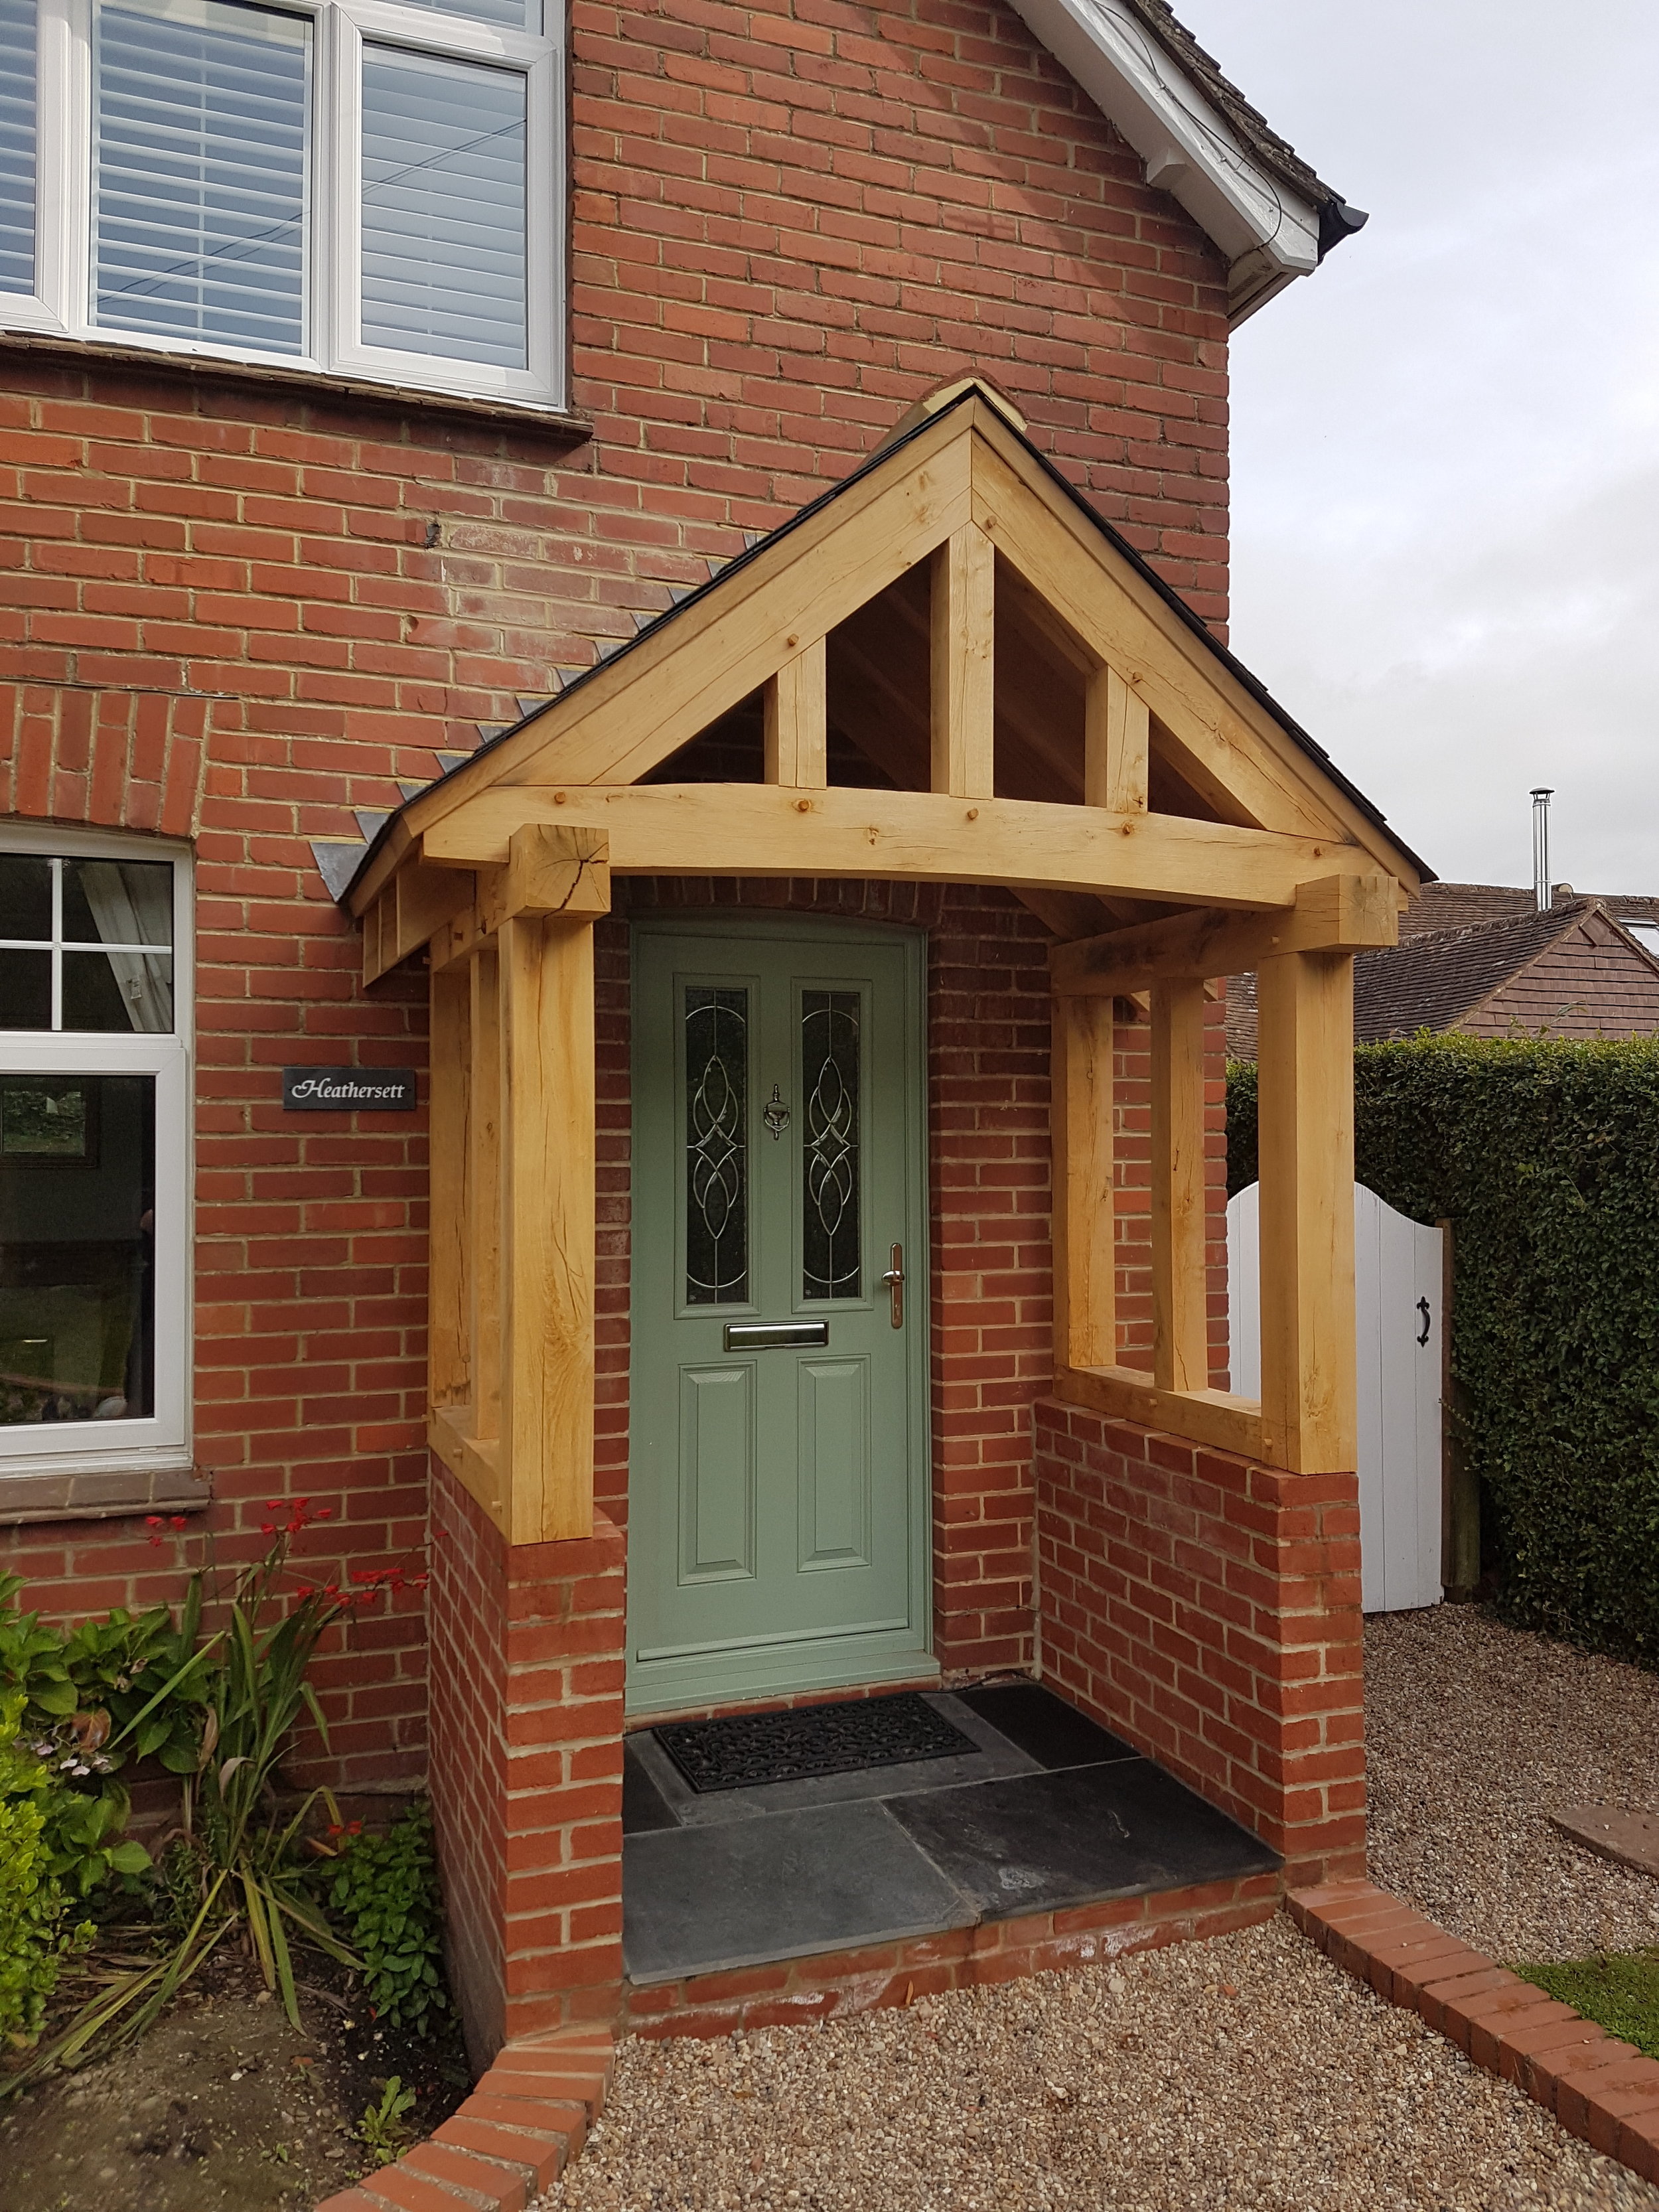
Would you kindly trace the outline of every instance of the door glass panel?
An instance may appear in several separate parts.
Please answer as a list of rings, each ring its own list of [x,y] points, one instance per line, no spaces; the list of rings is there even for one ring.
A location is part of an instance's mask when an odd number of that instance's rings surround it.
[[[0,1426],[145,1417],[154,1411],[155,1076],[148,1075],[9,1075],[0,1079]]]
[[[803,1189],[803,1297],[808,1300],[859,1297],[861,1293],[860,1205],[860,994],[856,992],[807,990],[802,995],[802,1071],[805,1103]]]
[[[685,987],[684,1000],[686,1166],[685,1299],[691,1305],[747,1303],[749,1299],[747,1138],[749,1079],[749,992],[745,988]]]

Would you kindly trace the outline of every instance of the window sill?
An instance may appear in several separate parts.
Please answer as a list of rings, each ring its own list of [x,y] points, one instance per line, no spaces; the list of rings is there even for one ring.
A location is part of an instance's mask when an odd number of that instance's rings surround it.
[[[176,1466],[80,1468],[55,1472],[15,1473],[0,1468],[0,1526],[40,1522],[127,1517],[143,1513],[178,1513],[201,1510],[212,1502],[211,1472],[185,1462]]]
[[[518,425],[573,444],[592,437],[593,426],[588,419],[562,410],[491,397],[480,397],[305,369],[235,362],[15,329],[0,331],[0,354],[31,356],[82,367],[110,366],[210,386],[235,386],[375,404],[403,414],[414,410],[439,416]]]

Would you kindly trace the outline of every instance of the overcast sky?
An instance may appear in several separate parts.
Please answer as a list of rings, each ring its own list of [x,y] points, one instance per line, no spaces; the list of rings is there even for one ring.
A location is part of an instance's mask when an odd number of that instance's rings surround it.
[[[1521,0],[1176,0],[1176,11],[1255,104],[1370,224],[1240,329],[1233,347],[1234,647],[1443,878],[1529,883],[1529,787],[1555,786],[1552,874],[1581,890],[1659,893],[1659,14],[1655,0],[1593,0],[1569,10]]]

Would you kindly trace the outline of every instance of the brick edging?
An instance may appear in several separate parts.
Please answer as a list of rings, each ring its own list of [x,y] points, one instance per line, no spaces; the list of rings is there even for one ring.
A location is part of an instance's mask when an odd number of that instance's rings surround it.
[[[606,2032],[583,2029],[506,2045],[455,2114],[422,2144],[316,2207],[320,2212],[462,2212],[462,2208],[518,2212],[545,2191],[576,2155],[603,2108],[612,2071],[613,2039]]]
[[[1296,1924],[1330,1960],[1396,2005],[1416,2013],[1477,2064],[1521,2087],[1569,2130],[1648,2180],[1659,2183],[1659,2064],[1454,1936],[1395,1898],[1367,1882],[1353,1881],[1290,1893],[1285,1902]]]

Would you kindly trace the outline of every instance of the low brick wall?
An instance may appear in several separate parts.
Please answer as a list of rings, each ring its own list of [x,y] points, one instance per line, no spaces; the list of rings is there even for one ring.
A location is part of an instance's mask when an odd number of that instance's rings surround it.
[[[406,2212],[519,2211],[546,2190],[581,2149],[588,2130],[603,2109],[611,2073],[612,2045],[609,2034],[588,2030],[566,2033],[507,2047],[455,2114],[425,2142],[319,2206],[318,2212],[385,2212],[392,2205]]]
[[[947,1990],[998,1984],[1045,1972],[1069,1970],[1177,1942],[1209,1938],[1273,1917],[1282,1898],[1282,1876],[1273,1873],[988,1923],[981,1926],[628,1990],[627,2027],[635,2035],[716,2037],[740,2029],[795,2026],[876,2008],[907,2006],[918,1997]]]
[[[1659,2063],[1607,2032],[1367,1881],[1352,1881],[1294,1893],[1286,1901],[1297,1925],[1334,1962],[1395,2005],[1415,2012],[1478,2065],[1514,2083],[1556,2117],[1564,2127],[1650,2181],[1659,2183]]]
[[[1035,1408],[1042,1674],[1051,1686],[1240,1820],[1286,1859],[1285,1880],[1303,1884],[1364,1874],[1364,1785],[1358,1486],[1356,1475],[1293,1476],[1050,1400]]]
[[[602,1513],[589,1540],[510,1547],[446,1468],[433,1468],[430,1614],[433,1660],[431,1788],[449,1923],[450,1967],[475,2064],[489,2065],[504,2043],[556,2028],[615,2019],[622,1980],[621,1795],[623,1669],[624,1541]]]

